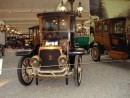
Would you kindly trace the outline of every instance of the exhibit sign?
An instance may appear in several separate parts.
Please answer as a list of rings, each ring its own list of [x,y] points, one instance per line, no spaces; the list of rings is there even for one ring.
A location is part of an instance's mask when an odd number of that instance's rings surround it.
[[[0,59],[0,76],[2,73],[2,69],[3,59]]]
[[[0,43],[3,45],[5,45],[5,33],[4,32],[0,32]]]

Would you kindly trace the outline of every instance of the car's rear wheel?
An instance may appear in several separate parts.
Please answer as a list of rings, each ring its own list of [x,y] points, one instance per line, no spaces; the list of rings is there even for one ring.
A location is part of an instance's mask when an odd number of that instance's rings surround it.
[[[13,50],[14,49],[17,47],[14,45],[11,46]]]
[[[95,62],[100,61],[100,55],[101,57],[99,46],[98,45],[94,45],[91,50],[91,56],[92,58]]]
[[[74,71],[74,77],[75,85],[78,86],[81,84],[82,76],[82,65],[81,64],[82,60],[81,56],[77,55],[75,58]]]
[[[30,62],[30,57],[26,56],[24,56],[20,59],[17,69],[18,67],[17,72],[18,78],[21,84],[27,86],[31,84],[33,80],[33,78],[29,77],[29,73],[28,72],[29,68],[27,67],[30,67],[29,60]]]

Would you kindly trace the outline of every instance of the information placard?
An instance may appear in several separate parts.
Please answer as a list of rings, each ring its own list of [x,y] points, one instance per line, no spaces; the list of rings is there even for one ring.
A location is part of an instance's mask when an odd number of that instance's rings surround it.
[[[2,73],[2,67],[3,59],[0,59],[0,76]]]
[[[5,33],[4,32],[0,32],[0,43],[3,45],[5,45]]]

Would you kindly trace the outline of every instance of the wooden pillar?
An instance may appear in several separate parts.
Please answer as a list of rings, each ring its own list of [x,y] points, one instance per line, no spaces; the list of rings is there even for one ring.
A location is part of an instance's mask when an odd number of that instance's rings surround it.
[[[30,40],[30,28],[29,30],[29,42]]]
[[[39,29],[40,33],[39,31],[40,41],[40,45],[42,42],[42,24],[43,26],[42,16],[39,16]]]

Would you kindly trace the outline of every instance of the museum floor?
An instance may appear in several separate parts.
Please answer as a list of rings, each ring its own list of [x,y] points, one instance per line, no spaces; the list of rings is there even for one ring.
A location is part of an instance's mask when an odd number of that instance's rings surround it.
[[[74,84],[73,78],[69,78],[69,85],[65,85],[65,79],[40,79],[39,84],[39,86],[35,85],[35,81],[33,81],[32,85],[26,87],[20,84],[20,83],[17,78],[17,73],[15,69],[17,66],[18,62],[20,58],[15,56],[15,50],[10,49],[6,49],[6,52],[4,57],[3,58],[0,54],[0,59],[4,58],[3,59],[3,69],[2,74],[0,77],[0,98],[130,98],[130,61],[113,61],[106,56],[103,56],[100,63],[96,63],[92,61],[91,56],[87,54],[83,56],[83,62],[87,64],[83,66],[83,74],[81,86],[77,87]]]

